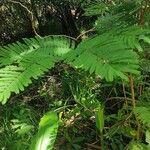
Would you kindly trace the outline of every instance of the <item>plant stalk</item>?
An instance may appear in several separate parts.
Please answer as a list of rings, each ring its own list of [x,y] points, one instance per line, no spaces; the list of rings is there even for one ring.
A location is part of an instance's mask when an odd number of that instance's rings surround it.
[[[131,93],[132,103],[133,109],[136,108],[136,102],[135,97],[134,84],[133,76],[130,74],[129,78],[130,84]],[[140,124],[136,116],[137,130],[137,134],[136,139],[139,140],[140,138]]]
[[[134,85],[133,76],[131,74],[129,77],[130,86],[131,92],[132,103],[133,109],[136,107],[135,94],[134,89]]]
[[[100,136],[101,146],[101,150],[105,150],[104,145],[104,144],[103,132],[104,131],[100,132]]]

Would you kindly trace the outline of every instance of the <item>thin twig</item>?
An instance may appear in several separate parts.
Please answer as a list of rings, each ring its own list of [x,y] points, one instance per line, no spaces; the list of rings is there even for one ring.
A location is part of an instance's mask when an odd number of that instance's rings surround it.
[[[133,109],[137,108],[136,107],[136,102],[135,97],[134,84],[133,76],[131,74],[129,77],[131,92],[132,101]],[[137,137],[136,137],[138,141],[140,138],[140,127],[141,129],[140,124],[137,117],[135,115],[137,126]]]
[[[32,12],[24,5],[20,2],[11,0],[9,1],[7,1],[13,3],[18,4],[25,9],[26,9],[27,12],[31,15],[32,15]]]
[[[70,37],[72,36],[62,35],[49,35],[45,37],[51,37],[49,36],[56,37],[63,37],[71,39],[75,41],[77,41],[76,38]]]
[[[84,144],[95,149],[100,150],[101,150],[101,147],[100,146],[87,143]]]
[[[123,97],[109,97],[111,98],[107,98],[106,101],[106,102],[112,100],[126,100],[131,101],[132,99],[131,98]]]
[[[132,101],[133,109],[136,107],[135,94],[134,89],[134,85],[133,76],[131,74],[129,77],[130,86],[131,92]]]
[[[125,108],[128,114],[128,103],[126,94],[124,82],[122,80],[122,86],[123,92],[125,99]]]
[[[30,16],[31,23],[33,31],[36,36],[40,37],[40,36],[36,31],[34,24],[34,16],[32,12],[24,5],[20,2],[11,0],[9,1],[8,2],[20,5],[20,6],[26,10]]]
[[[76,41],[77,40],[84,35],[90,32],[91,32],[95,31],[95,27],[93,28],[88,30],[83,33],[82,33],[78,36],[76,37]]]

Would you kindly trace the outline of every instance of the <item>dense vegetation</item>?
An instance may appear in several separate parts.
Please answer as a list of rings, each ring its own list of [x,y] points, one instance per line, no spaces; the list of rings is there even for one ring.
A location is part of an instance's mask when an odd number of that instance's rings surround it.
[[[150,0],[64,0],[2,0],[0,3],[0,65],[0,150],[49,150],[53,149],[60,150],[80,150],[84,149],[91,150],[97,149],[102,150],[150,150],[150,48]]]

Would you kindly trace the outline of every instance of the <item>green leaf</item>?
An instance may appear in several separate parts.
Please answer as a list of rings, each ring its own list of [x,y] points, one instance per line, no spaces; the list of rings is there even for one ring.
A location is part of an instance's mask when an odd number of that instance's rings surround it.
[[[134,112],[138,119],[145,125],[149,127],[150,127],[150,117],[149,113],[150,115],[150,110],[149,106],[145,107],[147,106],[138,106],[140,107],[136,107],[134,110]]]
[[[56,37],[58,36],[53,37],[49,36],[51,37],[39,38],[38,37],[27,39],[23,39],[24,43],[17,42],[15,43],[7,45],[9,46],[0,47],[0,102],[2,102],[2,104],[5,104],[13,91],[17,94],[21,91],[23,91],[25,87],[32,83],[32,79],[38,79],[38,77],[42,75],[54,66],[54,64],[62,59],[62,56],[69,52],[69,51],[73,49],[74,43],[74,42],[67,38],[63,37]]]
[[[98,107],[96,111],[95,118],[96,116],[96,126],[98,130],[102,133],[104,128],[104,107],[102,105]]]
[[[94,2],[96,3],[91,3],[88,7],[84,9],[85,11],[84,15],[87,16],[93,16],[102,14],[107,11],[108,11],[108,8],[106,4],[102,2],[96,2],[98,3]]]
[[[30,150],[52,150],[53,148],[54,143],[57,135],[58,125],[58,118],[56,113],[54,112],[49,112],[47,113],[42,117],[40,122],[39,125],[39,130],[36,136],[33,140],[31,145]]]
[[[139,37],[139,39],[144,41],[146,43],[150,44],[150,37],[142,35]]]
[[[77,68],[82,68],[88,72],[97,74],[100,78],[104,78],[108,81],[113,81],[115,77],[116,78],[119,77],[123,79],[128,80],[127,73],[129,73],[138,74],[139,62],[137,53],[133,51],[133,48],[136,48],[138,44],[137,45],[137,41],[135,40],[136,36],[133,37],[134,41],[136,41],[136,42],[132,43],[132,40],[130,43],[126,41],[126,38],[124,38],[124,33],[130,36],[132,35],[126,33],[126,29],[124,32],[119,35],[115,33],[110,32],[90,38],[80,43],[76,49],[66,54],[66,62]]]
[[[148,130],[150,129],[146,130],[146,143],[147,141],[149,148],[150,146],[150,130]]]
[[[106,79],[108,81],[112,81],[116,78],[120,77],[121,79],[128,80],[127,74],[130,73],[134,74],[138,74],[139,62],[139,58],[136,52],[132,50],[136,48],[140,50],[142,49],[139,43],[139,36],[144,35],[149,33],[148,31],[136,26],[134,27],[133,26],[117,31],[110,31],[105,33],[86,40],[81,42],[74,50],[75,42],[63,36],[51,36],[43,38],[38,37],[27,39],[23,39],[23,43],[17,42],[4,47],[0,47],[0,103],[5,104],[13,92],[17,94],[22,91],[31,83],[32,83],[32,79],[37,79],[54,66],[54,64],[63,60],[67,63],[71,65],[75,68],[81,68],[91,73],[94,73],[100,77]]]
[[[149,150],[149,148],[148,148],[146,144],[145,146],[145,144],[133,141],[131,142],[130,143],[128,149],[131,150]]]

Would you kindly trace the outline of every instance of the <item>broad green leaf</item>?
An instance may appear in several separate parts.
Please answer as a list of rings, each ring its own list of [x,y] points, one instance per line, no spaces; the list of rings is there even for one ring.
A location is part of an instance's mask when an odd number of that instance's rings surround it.
[[[58,125],[58,118],[56,113],[54,112],[49,112],[47,113],[42,117],[40,122],[39,125],[39,130],[36,136],[33,140],[31,145],[30,150],[52,150],[53,148],[54,143],[57,135]]]

